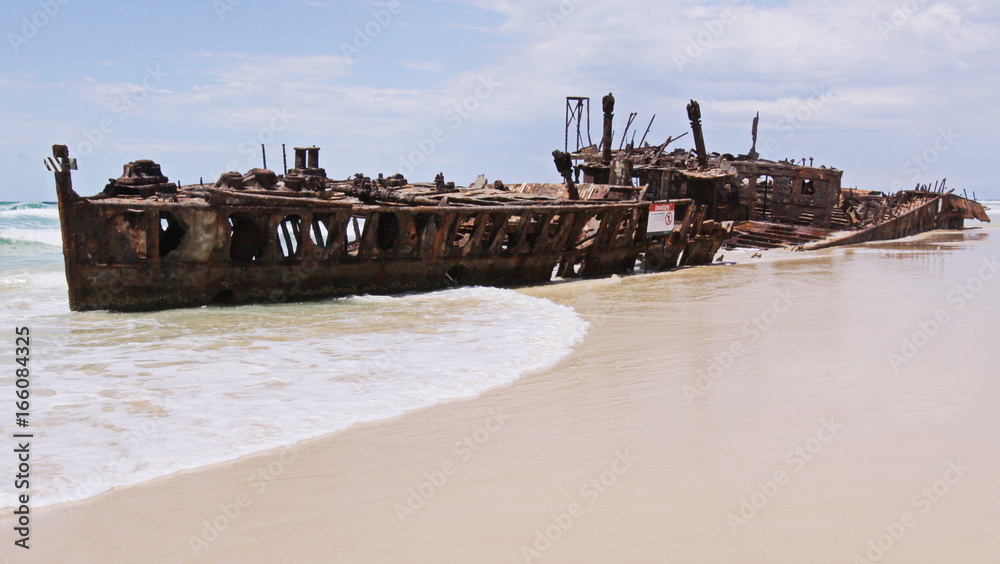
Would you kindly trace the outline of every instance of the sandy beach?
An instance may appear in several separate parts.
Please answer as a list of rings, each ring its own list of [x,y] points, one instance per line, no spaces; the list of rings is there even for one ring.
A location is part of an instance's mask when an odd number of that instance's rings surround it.
[[[109,492],[85,501],[33,510],[31,554],[12,552],[9,563],[292,562],[614,562],[785,563],[826,562],[988,563],[1000,549],[994,526],[1000,516],[1000,451],[995,440],[1000,392],[994,361],[983,347],[996,335],[997,284],[984,284],[974,307],[958,309],[912,360],[893,365],[889,354],[938,308],[949,308],[948,289],[975,274],[982,257],[998,254],[997,237],[984,237],[956,251],[954,234],[933,239],[821,252],[779,260],[521,290],[575,308],[591,325],[584,342],[557,365],[471,399],[451,401],[291,446]]]

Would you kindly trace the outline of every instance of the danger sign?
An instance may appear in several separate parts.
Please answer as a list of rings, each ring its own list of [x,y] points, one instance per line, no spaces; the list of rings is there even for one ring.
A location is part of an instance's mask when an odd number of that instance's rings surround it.
[[[675,204],[669,203],[652,203],[650,208],[647,225],[647,234],[660,234],[670,232],[674,230],[675,222]]]

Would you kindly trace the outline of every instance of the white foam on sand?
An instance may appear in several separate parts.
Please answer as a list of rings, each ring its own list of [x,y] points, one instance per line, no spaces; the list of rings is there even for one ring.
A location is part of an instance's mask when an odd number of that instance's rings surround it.
[[[167,311],[153,314],[71,314],[39,324],[34,342],[32,428],[41,447],[33,455],[33,501],[36,506],[88,498],[117,485],[131,484],[281,446],[346,428],[358,422],[386,418],[448,399],[470,397],[557,362],[583,337],[588,326],[572,309],[509,290],[490,288],[462,288],[442,292],[396,297],[361,297],[317,303]],[[12,433],[11,422],[3,421],[0,432]],[[3,388],[13,388],[13,381],[3,381]]]

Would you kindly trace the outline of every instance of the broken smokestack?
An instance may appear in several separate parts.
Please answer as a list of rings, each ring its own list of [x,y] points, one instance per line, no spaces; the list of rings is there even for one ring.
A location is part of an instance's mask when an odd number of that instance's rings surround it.
[[[699,168],[708,168],[708,157],[702,128],[700,106],[697,101],[691,100],[687,108],[688,115],[690,120],[693,134],[695,138],[696,148]]]
[[[603,98],[604,124],[602,142],[604,164],[610,164],[612,157],[612,150],[611,146],[613,141],[613,121],[615,100],[613,94],[610,93]]]

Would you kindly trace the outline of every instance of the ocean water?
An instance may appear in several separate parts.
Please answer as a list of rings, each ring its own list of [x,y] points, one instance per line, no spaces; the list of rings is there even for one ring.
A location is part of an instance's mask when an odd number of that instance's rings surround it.
[[[118,485],[131,484],[281,446],[454,398],[470,397],[558,361],[585,335],[588,325],[571,308],[509,290],[476,287],[394,297],[364,296],[300,304],[213,307],[135,314],[100,312],[73,313],[68,308],[56,206],[42,203],[0,203],[0,310],[10,339],[5,361],[13,368],[14,326],[31,328],[31,427],[16,429],[12,405],[4,406],[0,429],[3,436],[26,430],[36,433],[32,448],[32,499],[35,507],[89,498]],[[14,380],[11,369],[0,378],[0,399],[14,404]],[[0,474],[14,475],[13,457],[0,457]],[[13,497],[0,501],[0,507],[13,505]]]

